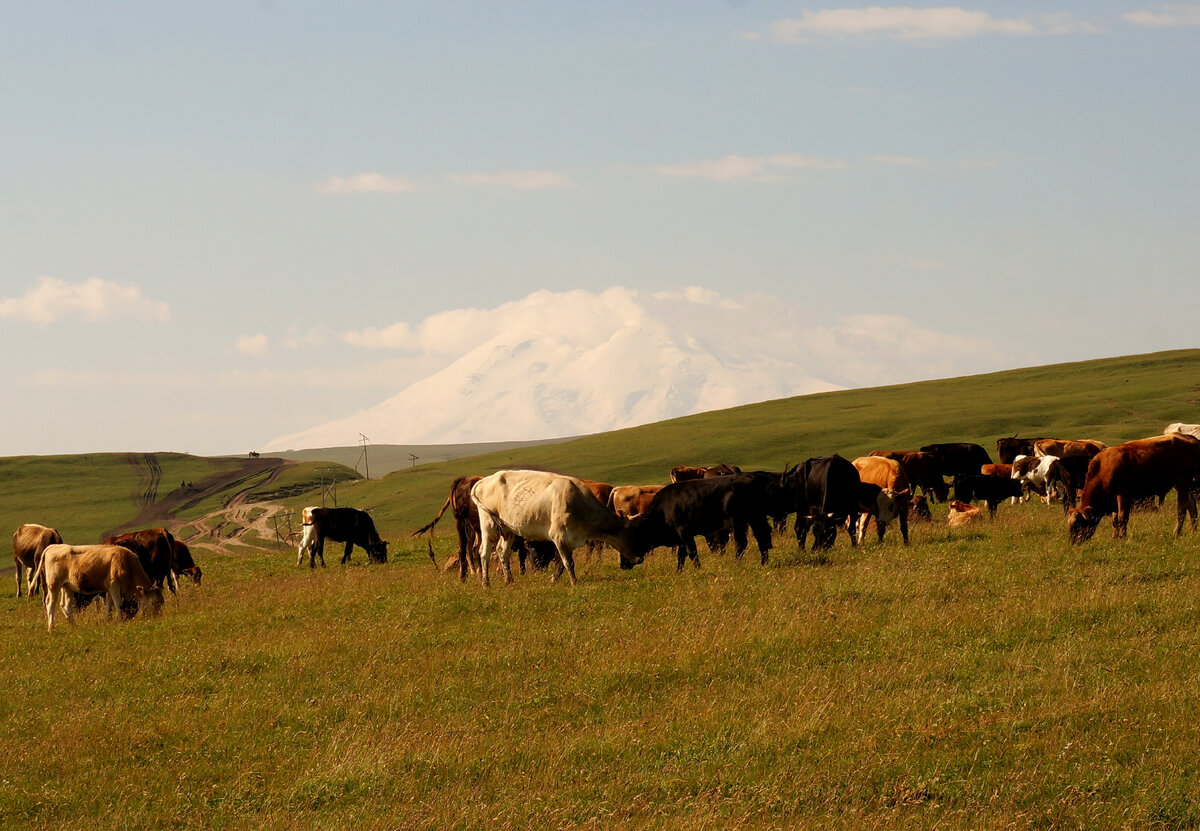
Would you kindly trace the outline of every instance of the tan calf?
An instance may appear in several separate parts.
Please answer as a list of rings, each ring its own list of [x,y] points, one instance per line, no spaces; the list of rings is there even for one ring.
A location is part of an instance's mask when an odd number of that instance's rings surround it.
[[[134,553],[127,548],[113,545],[93,545],[75,546],[56,544],[46,548],[34,579],[44,576],[46,589],[44,598],[48,631],[53,629],[56,605],[60,606],[73,625],[74,594],[89,596],[105,594],[110,617],[113,609],[121,609],[123,601],[134,600],[146,607],[147,614],[158,614],[164,602],[161,589],[155,588]]]

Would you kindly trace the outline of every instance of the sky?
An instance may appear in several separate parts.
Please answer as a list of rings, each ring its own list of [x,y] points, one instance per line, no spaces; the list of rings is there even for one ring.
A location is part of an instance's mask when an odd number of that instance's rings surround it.
[[[498,326],[510,305],[539,292],[602,292],[614,286],[671,296],[701,291],[743,310],[787,308],[792,325],[853,330],[855,321],[882,319],[905,337],[947,344],[941,361],[864,333],[844,367],[815,352],[812,359],[842,386],[902,381],[1194,346],[1200,303],[1200,4],[1116,2],[910,6],[789,2],[80,3],[0,3],[0,375],[8,403],[0,413],[0,456],[124,450],[235,454],[382,401],[452,362],[460,329],[431,344],[439,324]]]

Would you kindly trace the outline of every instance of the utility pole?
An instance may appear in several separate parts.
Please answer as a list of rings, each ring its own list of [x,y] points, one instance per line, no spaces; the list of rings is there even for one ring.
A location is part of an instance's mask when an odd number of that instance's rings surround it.
[[[367,446],[369,439],[365,435],[360,432],[359,435],[359,440],[362,446],[362,450],[358,461],[364,463],[365,478],[368,482],[370,480],[369,471],[369,463],[367,457]],[[356,462],[355,470],[357,470],[358,466],[358,462]]]
[[[415,463],[420,457],[410,452],[409,454],[411,466],[415,467]]]

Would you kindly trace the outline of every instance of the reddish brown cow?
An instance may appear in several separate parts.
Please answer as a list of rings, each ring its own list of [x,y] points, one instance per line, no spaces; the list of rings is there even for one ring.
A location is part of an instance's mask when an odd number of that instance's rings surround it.
[[[176,584],[171,567],[174,554],[174,536],[163,527],[144,529],[108,537],[103,540],[103,544],[121,546],[133,551],[154,587],[160,589],[165,585],[176,594]]]
[[[695,467],[681,466],[672,468],[670,472],[671,483],[684,481],[736,474],[741,472],[740,467],[722,464],[714,466],[699,466]]]
[[[937,458],[929,453],[921,451],[896,451],[876,450],[868,455],[893,459],[901,464],[913,488],[919,487],[927,495],[932,495],[936,502],[944,502],[948,499],[950,486],[941,474]]]
[[[1181,535],[1185,514],[1191,514],[1193,531],[1196,526],[1197,509],[1191,486],[1200,470],[1200,441],[1179,434],[1135,440],[1100,451],[1090,462],[1078,509],[1067,512],[1069,537],[1073,544],[1083,543],[1092,537],[1101,518],[1113,513],[1114,538],[1125,537],[1131,506],[1139,499],[1162,496],[1172,489],[1176,489],[1178,506],[1175,536]]]
[[[999,463],[1001,464],[992,464],[982,465],[980,469],[980,474],[986,476],[999,476],[1005,478],[1012,478],[1013,464]]]
[[[471,498],[470,493],[472,486],[482,478],[478,476],[461,476],[452,481],[448,498],[435,518],[425,526],[414,532],[411,536],[418,536],[429,531],[432,538],[432,530],[449,507],[452,511],[455,521],[459,544],[457,557],[461,581],[466,581],[468,566],[473,574],[479,570],[479,555],[478,551],[480,532],[478,510]],[[429,556],[436,566],[431,540],[429,546]],[[446,568],[452,567],[448,562]]]
[[[631,518],[643,513],[649,505],[655,495],[665,486],[661,485],[652,485],[648,486],[617,486],[612,489],[607,506],[620,516]]]
[[[15,575],[18,597],[22,597],[22,583],[27,580],[29,597],[44,587],[44,580],[39,580],[35,586],[34,576],[41,561],[42,554],[46,547],[52,544],[62,544],[63,540],[55,529],[37,524],[29,523],[19,527],[13,534],[13,547],[16,570]]]

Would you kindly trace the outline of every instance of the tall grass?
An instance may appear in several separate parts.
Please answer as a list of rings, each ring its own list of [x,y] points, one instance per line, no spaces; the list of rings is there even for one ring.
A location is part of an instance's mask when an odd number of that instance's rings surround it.
[[[1200,736],[1195,728],[1200,580],[1196,536],[1174,539],[1168,514],[1135,514],[1129,540],[1070,548],[1058,508],[1003,506],[995,522],[951,535],[941,522],[914,527],[911,547],[893,538],[852,551],[843,540],[824,564],[796,551],[794,539],[780,536],[770,564],[702,554],[702,567],[675,574],[673,555],[662,550],[632,572],[618,570],[613,552],[581,564],[578,588],[535,574],[489,591],[434,572],[421,548],[407,547],[387,565],[296,569],[290,551],[268,549],[209,560],[203,588],[187,586],[160,619],[109,624],[97,613],[47,636],[37,604],[6,597],[0,605],[7,632],[0,740],[9,752],[0,782],[0,824],[7,827],[418,828],[534,827],[679,828],[774,827],[1186,827],[1200,821]]]

